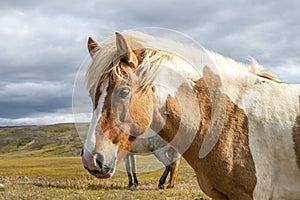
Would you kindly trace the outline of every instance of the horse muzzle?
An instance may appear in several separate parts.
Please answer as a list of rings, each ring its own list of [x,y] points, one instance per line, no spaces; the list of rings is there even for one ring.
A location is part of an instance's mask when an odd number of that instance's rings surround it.
[[[97,178],[103,179],[112,177],[115,171],[116,162],[116,158],[110,165],[103,164],[104,162],[104,157],[99,153],[94,152],[90,153],[89,151],[84,151],[84,149],[81,156],[82,160],[82,163],[84,167],[89,173]]]

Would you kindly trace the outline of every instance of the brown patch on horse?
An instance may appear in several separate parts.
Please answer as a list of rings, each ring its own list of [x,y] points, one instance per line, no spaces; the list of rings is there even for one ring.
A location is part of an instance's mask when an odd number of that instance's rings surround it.
[[[105,98],[104,103],[103,109],[101,112],[101,117],[97,124],[96,131],[98,130],[104,134],[106,138],[119,147],[119,151],[126,151],[130,150],[136,137],[141,134],[145,132],[149,127],[151,123],[151,119],[153,111],[153,105],[156,100],[155,99],[154,93],[152,90],[152,86],[148,85],[137,89],[131,88],[131,94],[129,98],[123,99],[119,97],[119,83],[114,83],[113,77],[110,77],[111,84],[107,89],[107,94]],[[126,84],[122,84],[122,81],[120,85],[127,85],[130,87],[130,83]],[[123,81],[126,82],[125,78]]]
[[[101,86],[106,78],[113,78],[114,80],[114,82],[118,82],[120,77],[121,77],[125,74],[130,72],[134,67],[128,65],[128,63],[126,59],[120,59],[117,64],[116,64],[119,69],[119,73],[117,75],[115,70],[110,73],[104,73],[97,83],[96,88],[94,94],[94,95],[92,98],[94,111],[97,108],[100,97],[103,91],[100,90]],[[137,57],[138,65],[140,65],[144,58],[144,54],[145,50],[143,49],[136,49],[138,50],[134,50],[131,52],[135,55],[136,59]],[[109,70],[108,71],[112,68],[115,63],[112,63]],[[90,91],[90,95],[93,95],[93,93],[94,92]]]
[[[220,78],[216,75],[206,66],[203,71],[204,77],[198,80],[195,85],[194,91],[198,98],[200,113],[200,121],[198,131],[191,145],[182,155],[194,169],[197,175],[198,181],[200,186],[203,191],[213,198],[218,199],[253,199],[253,193],[257,180],[255,174],[255,167],[249,146],[249,140],[248,119],[246,114],[243,110],[233,103],[227,95],[221,93],[219,89],[221,82]],[[208,132],[212,119],[212,105],[217,106],[222,106],[222,104],[218,105],[218,101],[211,98],[217,98],[225,100],[226,106],[226,113],[223,126],[218,140],[216,144],[206,157],[202,159],[196,159],[195,155],[198,155],[205,136],[209,137]],[[167,119],[163,130],[169,134],[159,133],[165,140],[170,141],[174,138],[179,128],[180,120],[180,108],[177,100],[169,96],[166,105]],[[208,90],[207,82],[212,85],[217,90]],[[185,90],[178,89],[178,95]]]
[[[218,88],[221,86],[221,81],[219,76],[214,74],[207,66],[203,69],[204,79],[201,79],[196,82],[195,91],[198,91],[198,96],[201,118],[199,128],[200,132],[199,139],[202,145],[203,139],[207,133],[211,120],[212,101],[216,101],[213,106],[219,106],[216,98],[220,99],[225,98],[226,102],[226,107],[225,120],[221,134],[217,143],[210,153],[200,161],[200,167],[202,171],[204,169],[203,176],[209,178],[205,182],[211,183],[211,189],[212,193],[219,193],[218,195],[222,196],[223,195],[230,199],[253,199],[253,192],[257,181],[256,179],[254,162],[250,151],[249,140],[248,119],[246,114],[243,110],[233,103],[227,95],[221,93]],[[206,83],[213,84],[214,91],[209,91]]]
[[[131,97],[129,105],[129,110],[130,116],[133,122],[134,123],[143,128],[146,130],[150,126],[152,118],[153,109],[148,108],[153,106],[153,99],[154,101],[152,94],[146,91],[146,90],[150,89],[146,87],[139,90],[133,95]]]
[[[96,139],[97,137],[97,130],[101,131],[105,136],[108,140],[112,141],[112,143],[117,144],[121,150],[128,151],[133,143],[134,139],[135,140],[126,129],[122,129],[116,122],[117,121],[115,117],[116,117],[111,105],[112,101],[112,94],[114,90],[114,84],[113,87],[108,87],[107,90],[107,96],[105,97],[103,109],[101,115],[102,115],[100,119],[97,124],[96,131]],[[97,143],[97,138],[96,141]]]
[[[296,155],[297,164],[299,169],[300,169],[300,115],[298,115],[295,121],[295,123],[293,129],[293,134],[294,148]]]

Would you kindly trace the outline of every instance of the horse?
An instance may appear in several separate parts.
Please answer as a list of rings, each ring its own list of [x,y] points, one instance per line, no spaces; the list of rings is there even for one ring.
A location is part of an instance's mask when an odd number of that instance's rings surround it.
[[[132,147],[128,153],[124,157],[125,164],[126,170],[128,177],[129,182],[127,187],[138,186],[138,180],[136,174],[136,154],[146,154],[153,153],[158,160],[164,164],[165,168],[164,172],[159,180],[158,187],[160,189],[164,189],[164,185],[167,177],[170,172],[170,176],[167,188],[173,188],[177,177],[179,168],[180,160],[180,154],[176,151],[169,145],[157,135],[152,135],[154,136],[143,138],[137,138]]]
[[[154,36],[136,31],[115,32],[115,37],[109,38],[99,45],[92,37],[88,41],[88,48],[92,58],[86,77],[87,86],[93,102],[94,112],[88,136],[83,148],[82,161],[83,165],[90,173],[99,178],[108,178],[114,175],[116,161],[122,157],[124,150],[130,149],[136,138],[141,136],[149,127],[175,148],[195,171],[198,183],[203,192],[212,198],[217,200],[284,199],[300,199],[300,86],[296,84],[291,84],[280,81],[275,74],[266,70],[254,59],[248,64],[242,63],[209,50],[202,49],[165,38]]]

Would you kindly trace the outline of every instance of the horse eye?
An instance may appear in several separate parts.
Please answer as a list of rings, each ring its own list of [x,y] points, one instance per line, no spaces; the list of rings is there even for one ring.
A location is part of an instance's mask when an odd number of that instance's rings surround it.
[[[125,73],[123,76],[124,79],[127,80],[129,79],[129,77],[128,73]]]
[[[119,93],[119,97],[122,98],[127,98],[130,93],[130,88],[126,87],[125,87],[121,89]]]

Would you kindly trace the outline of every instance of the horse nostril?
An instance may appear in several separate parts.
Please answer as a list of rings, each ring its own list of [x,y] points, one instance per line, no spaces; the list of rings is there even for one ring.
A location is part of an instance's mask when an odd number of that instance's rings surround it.
[[[100,168],[104,168],[103,167],[104,158],[102,154],[98,153],[94,153],[94,154],[96,161],[96,162]]]
[[[101,169],[103,168],[103,163],[97,159],[96,158],[96,162]]]

